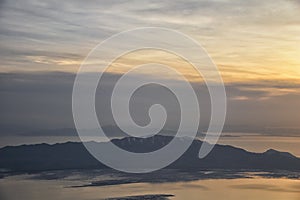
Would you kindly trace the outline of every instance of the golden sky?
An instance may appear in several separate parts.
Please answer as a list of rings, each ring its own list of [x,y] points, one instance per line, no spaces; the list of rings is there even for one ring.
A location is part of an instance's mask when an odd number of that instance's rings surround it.
[[[130,4],[109,2],[83,4],[78,2],[74,5],[67,3],[36,3],[32,5],[21,1],[17,3],[3,2],[1,13],[1,35],[2,41],[1,50],[2,54],[0,72],[25,71],[66,71],[75,73],[88,52],[100,42],[121,31],[144,26],[153,26],[164,27],[178,30],[198,41],[207,51],[220,70],[226,82],[268,80],[289,82],[298,84],[300,75],[300,3],[296,0],[262,1],[255,0],[247,1],[240,0],[236,1],[212,0],[214,1],[175,1],[169,2],[149,1],[146,8],[140,1],[134,1]],[[139,58],[126,58],[126,65],[142,59],[148,60],[161,59],[158,55],[139,54]],[[188,71],[184,65],[177,63],[178,67]],[[50,6],[57,9],[50,10]]]
[[[120,32],[141,27],[161,27],[177,30],[199,42],[206,50],[213,61],[219,69],[226,86],[229,102],[228,124],[247,124],[251,122],[265,126],[299,126],[299,113],[296,108],[300,107],[300,2],[296,0],[234,0],[194,0],[182,1],[178,0],[166,1],[153,0],[145,1],[134,0],[129,2],[119,1],[99,1],[95,2],[71,1],[60,1],[56,0],[43,2],[16,0],[17,1],[1,1],[0,8],[0,36],[1,40],[0,49],[0,81],[8,84],[2,84],[4,92],[13,90],[4,87],[11,85],[29,84],[33,92],[36,86],[30,85],[36,81],[40,84],[53,85],[57,83],[64,84],[63,79],[56,80],[61,74],[74,75],[89,52],[97,45],[111,36]],[[167,52],[150,50],[142,50],[124,55],[114,62],[108,72],[115,74],[121,74],[130,67],[154,61],[171,66],[183,73],[193,82],[201,83],[201,79],[189,63],[177,56]],[[154,76],[158,78],[172,78],[156,69],[141,75]],[[22,114],[18,113],[9,119],[10,110],[0,118],[4,123],[9,123]],[[6,96],[9,104],[15,96]],[[48,76],[55,80],[50,83]],[[187,49],[191,54],[196,52]],[[33,102],[42,97],[38,96]]]

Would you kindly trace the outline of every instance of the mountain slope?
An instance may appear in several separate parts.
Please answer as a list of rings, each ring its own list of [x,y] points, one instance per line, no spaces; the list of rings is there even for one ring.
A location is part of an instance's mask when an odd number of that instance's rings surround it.
[[[86,150],[82,143],[70,142],[51,145],[47,144],[27,145],[12,147],[5,147],[0,150],[0,168],[15,171],[37,171],[52,170],[75,169],[87,169],[108,168],[95,159]],[[281,170],[300,171],[300,159],[288,153],[276,151],[271,149],[263,153],[254,153],[246,151],[242,149],[224,145],[216,145],[210,154],[203,159],[198,159],[198,153],[202,142],[195,139],[189,149],[176,161],[167,168],[189,170],[212,169],[237,169],[260,170]],[[149,152],[159,149],[172,140],[172,137],[159,135],[148,138],[135,138],[129,137],[121,139],[116,139],[112,140],[115,144],[124,149],[134,152]]]

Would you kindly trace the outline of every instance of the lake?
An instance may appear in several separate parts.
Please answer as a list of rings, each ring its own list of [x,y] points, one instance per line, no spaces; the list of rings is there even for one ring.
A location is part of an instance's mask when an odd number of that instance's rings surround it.
[[[66,177],[61,179],[49,180],[32,178],[32,175],[19,175],[15,176],[10,176],[0,180],[0,198],[3,200],[53,200],[92,200],[119,197],[142,195],[149,195],[162,194],[175,195],[168,199],[210,200],[217,200],[221,199],[232,200],[262,199],[267,200],[300,200],[300,180],[296,179],[278,178],[270,178],[256,177],[248,178],[226,179],[213,179],[189,181],[183,181],[168,183],[136,183],[117,185],[104,186],[82,187],[71,188],[71,186],[88,183],[86,179],[80,180],[80,177],[76,175]]]

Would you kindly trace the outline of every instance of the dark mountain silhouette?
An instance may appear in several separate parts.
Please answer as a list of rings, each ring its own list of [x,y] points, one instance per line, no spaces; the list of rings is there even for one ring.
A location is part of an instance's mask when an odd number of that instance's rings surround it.
[[[300,159],[289,153],[281,152],[271,149],[263,153],[252,153],[239,148],[225,145],[216,145],[210,154],[203,159],[198,159],[198,154],[202,141],[195,139],[189,149],[176,161],[166,168],[189,170],[214,169],[242,170],[281,170],[300,171]],[[0,168],[16,172],[27,171],[63,170],[68,169],[91,169],[108,168],[98,161],[91,155],[87,151],[82,143],[76,142],[69,142],[65,143],[52,145],[46,144],[28,145],[24,145],[12,147],[5,147],[0,149]],[[113,143],[124,149],[134,152],[149,152],[159,149],[171,141],[173,138],[169,136],[162,136],[159,135],[148,138],[140,138],[128,137],[121,139],[113,139]],[[178,140],[183,138],[174,138]]]

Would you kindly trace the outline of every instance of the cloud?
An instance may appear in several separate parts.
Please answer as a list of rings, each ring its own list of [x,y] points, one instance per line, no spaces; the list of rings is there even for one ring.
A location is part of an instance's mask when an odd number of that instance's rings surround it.
[[[211,1],[153,1],[99,1],[93,2],[71,1],[56,1],[44,2],[15,0],[2,2],[2,8],[0,24],[0,36],[2,43],[0,49],[1,71],[31,71],[36,70],[69,71],[73,72],[77,70],[79,64],[93,47],[105,39],[118,32],[142,26],[158,26],[176,29],[194,38],[203,45],[216,63],[221,66],[227,65],[223,72],[233,81],[239,77],[238,70],[242,69],[247,71],[252,76],[244,76],[249,80],[254,77],[261,78],[261,76],[255,76],[256,71],[263,75],[273,74],[270,78],[280,79],[284,73],[286,78],[291,78],[299,80],[299,69],[295,66],[299,66],[299,33],[300,21],[298,1],[288,1],[280,0],[274,4],[271,0],[263,1],[254,0],[248,1],[221,1],[217,0]],[[69,63],[67,66],[61,63]]]
[[[295,0],[264,1],[254,0],[246,1],[242,0],[232,1],[221,0],[205,1],[181,1],[177,0],[167,1],[78,1],[60,1],[56,0],[44,2],[15,0],[16,1],[0,1],[0,37],[1,41],[0,50],[0,89],[1,100],[0,129],[7,130],[11,127],[18,127],[18,131],[22,130],[53,129],[69,127],[74,127],[71,109],[71,98],[74,75],[81,62],[89,52],[93,48],[100,42],[118,32],[142,26],[159,26],[178,30],[192,37],[201,43],[218,66],[225,81],[228,98],[228,112],[226,126],[235,127],[241,131],[248,131],[251,126],[255,129],[277,126],[284,127],[299,127],[299,115],[297,110],[300,100],[299,93],[300,75],[299,46],[300,24],[299,1]],[[203,126],[207,125],[210,113],[209,97],[206,89],[202,82],[193,83],[200,97],[203,115],[201,122]],[[108,99],[107,93],[113,81],[121,75],[116,72],[107,74],[104,91],[101,95]],[[145,114],[143,100],[137,98],[137,103],[141,109],[135,116],[140,122],[147,121],[147,117],[139,117]],[[171,119],[169,126],[175,126],[177,119]],[[104,124],[112,124],[108,116]],[[151,90],[159,96],[164,92]],[[177,80],[170,80],[175,84]]]
[[[1,111],[0,118],[0,124],[1,134],[7,134],[6,130],[9,131],[9,127],[17,127],[24,128],[24,132],[46,129],[74,128],[71,105],[72,99],[72,90],[75,74],[71,73],[55,72],[35,72],[31,73],[0,73],[0,90],[1,100],[0,107]],[[226,90],[228,98],[228,109],[225,129],[244,132],[251,130],[263,130],[267,127],[296,127],[300,128],[298,124],[299,114],[295,108],[299,108],[300,97],[300,93],[283,93],[279,95],[273,95],[269,90],[283,90],[297,89],[300,85],[289,86],[275,85],[267,85],[263,82],[255,84],[249,83],[239,83],[226,85]],[[142,88],[135,95],[132,102],[132,115],[135,121],[141,125],[147,124],[149,120],[148,115],[148,110],[150,106],[156,103],[163,104],[168,112],[168,121],[166,125],[168,129],[176,129],[179,119],[179,108],[175,98],[164,89],[153,85]],[[115,82],[120,76],[119,74],[110,73],[106,73],[99,89],[96,95],[96,108],[98,112],[99,118],[103,125],[115,125],[108,104],[113,86]],[[205,86],[201,83],[192,83],[199,99],[201,115],[201,131],[207,127],[210,116],[210,104],[209,95]],[[169,83],[177,85],[180,89],[180,82],[171,79]],[[132,77],[134,79],[146,77],[137,75]],[[11,132],[19,133],[19,129]]]

